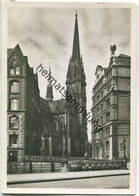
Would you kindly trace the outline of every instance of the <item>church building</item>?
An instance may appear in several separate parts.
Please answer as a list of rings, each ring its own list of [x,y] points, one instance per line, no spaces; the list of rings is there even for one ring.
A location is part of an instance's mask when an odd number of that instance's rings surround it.
[[[49,155],[58,156],[68,156],[77,157],[84,156],[87,146],[87,125],[86,120],[82,113],[77,111],[73,104],[66,99],[53,100],[53,87],[50,81],[47,86],[46,99],[42,101],[49,109],[45,111],[49,110],[51,114],[51,118],[48,124],[47,119],[46,121],[47,116],[43,117],[46,128],[47,135],[44,130],[44,137],[42,137],[44,143],[43,146],[44,149],[49,149]],[[83,64],[82,59],[80,52],[79,35],[78,24],[77,13],[75,19],[75,25],[73,43],[72,55],[69,61],[68,71],[66,78],[66,89],[71,96],[73,100],[74,100],[86,110],[86,82]],[[49,75],[51,75],[51,71],[49,71]]]
[[[70,103],[66,97],[59,100],[55,100],[53,94],[53,87],[50,81],[47,85],[46,97],[44,98],[40,97],[40,92],[38,82],[38,76],[29,65],[27,57],[23,55],[22,51],[18,43],[15,48],[8,49],[8,60],[7,64],[8,68],[8,94],[7,123],[8,132],[7,136],[8,162],[22,162],[26,155],[56,156],[63,156],[80,157],[85,155],[87,144],[87,123],[85,118],[82,113],[77,111],[73,104]],[[79,36],[77,13],[75,19],[75,25],[73,43],[72,56],[70,57],[66,79],[66,86],[67,90],[74,100],[86,110],[86,82],[82,58],[80,53]],[[49,74],[51,75],[51,70],[49,70]]]

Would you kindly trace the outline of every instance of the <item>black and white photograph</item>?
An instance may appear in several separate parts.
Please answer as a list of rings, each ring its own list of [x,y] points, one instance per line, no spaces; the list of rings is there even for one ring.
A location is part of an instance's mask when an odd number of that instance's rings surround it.
[[[70,194],[84,189],[83,194],[94,190],[103,193],[107,190],[111,193],[133,193],[135,190],[135,143],[136,133],[134,116],[135,112],[135,69],[136,65],[135,58],[135,21],[133,20],[135,15],[135,5],[126,3],[123,4],[113,3],[100,4],[80,2],[34,3],[23,3],[11,2],[6,4],[6,21],[7,21],[5,45],[6,51],[6,64],[4,65],[6,82],[5,90],[7,95],[5,101],[7,106],[6,110],[5,137],[6,192],[20,193],[27,192],[30,190],[38,192],[57,190],[61,193],[69,189]]]

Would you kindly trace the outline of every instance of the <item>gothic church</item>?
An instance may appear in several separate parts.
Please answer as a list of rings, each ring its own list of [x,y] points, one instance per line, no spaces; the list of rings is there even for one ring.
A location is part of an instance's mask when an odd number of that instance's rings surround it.
[[[46,96],[45,99],[41,97],[38,85],[38,75],[33,73],[33,69],[29,66],[27,57],[23,55],[19,45],[15,46],[17,47],[8,49],[8,161],[22,161],[26,155],[58,156],[83,157],[87,148],[87,123],[82,113],[77,112],[75,109],[66,99],[54,100],[53,93],[53,85],[49,82],[47,86]],[[72,55],[70,59],[66,79],[66,86],[67,90],[78,102],[81,105],[86,109],[86,82],[83,64],[80,52],[79,35],[77,13],[75,14],[75,25],[73,43]],[[51,70],[48,71],[51,75]]]

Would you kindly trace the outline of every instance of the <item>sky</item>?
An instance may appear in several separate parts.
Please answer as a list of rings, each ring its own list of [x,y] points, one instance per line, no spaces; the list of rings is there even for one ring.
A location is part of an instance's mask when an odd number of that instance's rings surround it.
[[[52,75],[61,85],[65,86],[66,76],[69,60],[72,53],[73,37],[75,21],[75,10],[77,10],[78,14],[79,35],[80,41],[80,48],[83,60],[86,78],[87,85],[86,89],[87,93],[87,109],[89,112],[92,107],[92,89],[95,83],[95,70],[97,65],[108,66],[110,57],[110,45],[115,44],[117,45],[116,55],[123,54],[130,55],[131,21],[130,22],[131,16],[130,9],[126,8],[106,8],[80,7],[37,7],[33,8],[29,7],[11,7],[8,11],[8,48],[14,48],[18,44],[19,44],[24,55],[28,56],[29,65],[34,68],[34,72],[41,62],[47,71],[49,66],[51,66]],[[47,82],[45,78],[39,75],[39,81],[40,95],[45,98]],[[54,98],[58,99],[62,98],[60,93],[54,89]],[[91,125],[88,123],[88,136],[91,140]]]

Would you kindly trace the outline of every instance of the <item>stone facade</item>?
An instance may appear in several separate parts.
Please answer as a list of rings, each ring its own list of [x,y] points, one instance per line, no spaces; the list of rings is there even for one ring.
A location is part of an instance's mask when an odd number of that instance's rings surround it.
[[[126,156],[126,158],[130,158],[130,57],[122,54],[116,57],[115,52],[116,46],[111,46],[112,53],[112,57],[111,55],[109,66],[105,68],[99,65],[97,66],[95,76],[96,74],[96,80],[95,84],[93,88],[93,95],[92,99],[93,103],[92,112],[93,121],[92,132],[92,157],[99,159],[107,159],[122,158]]]

